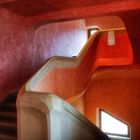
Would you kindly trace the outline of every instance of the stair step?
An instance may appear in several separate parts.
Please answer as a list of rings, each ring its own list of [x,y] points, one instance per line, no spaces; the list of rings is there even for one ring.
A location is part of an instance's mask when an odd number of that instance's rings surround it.
[[[0,140],[17,140],[16,136],[11,135],[6,133],[0,133]]]
[[[0,110],[11,110],[16,111],[16,104],[14,103],[6,103],[2,102],[1,104],[0,102]]]
[[[8,130],[14,130],[12,131],[16,130],[17,126],[17,122],[15,121],[4,120],[0,120],[0,132],[2,128],[2,131],[4,129],[8,129],[6,130],[10,129]]]
[[[17,93],[16,91],[15,93],[13,93],[6,97],[4,101],[2,102],[9,102],[16,103]]]
[[[15,120],[17,119],[17,113],[16,112],[6,111],[0,111],[0,119],[7,119],[12,120],[10,119]]]
[[[5,98],[4,101],[0,102],[0,140],[17,140],[17,117],[16,104],[17,92],[14,93]]]

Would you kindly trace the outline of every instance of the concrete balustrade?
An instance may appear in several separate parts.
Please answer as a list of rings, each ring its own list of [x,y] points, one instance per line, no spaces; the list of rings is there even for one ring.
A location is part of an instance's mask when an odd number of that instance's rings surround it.
[[[71,103],[76,100],[72,97],[80,98],[83,94],[86,89],[91,78],[93,74],[96,69],[101,63],[97,63],[100,56],[98,52],[96,54],[97,48],[97,43],[102,35],[109,31],[99,31],[91,37],[87,43],[83,48],[77,57],[68,58],[64,57],[56,57],[50,58],[42,68],[28,81],[24,84],[19,93],[17,102],[18,120],[18,140],[100,140],[108,140],[108,137],[98,129],[95,125],[90,122],[77,111],[70,105],[63,100],[64,99],[71,102]],[[132,64],[131,48],[129,53],[128,51],[128,58],[130,54],[130,62],[124,64]],[[61,71],[62,68],[66,73],[60,75],[60,77],[57,77]],[[105,59],[108,59],[103,57],[105,65],[111,65],[107,63],[106,64]],[[49,75],[53,71],[55,73],[56,71],[56,75]],[[69,77],[72,77],[72,81],[70,81]],[[52,82],[52,76],[55,79]],[[82,80],[78,78],[82,76]],[[70,91],[71,88],[75,90]],[[71,73],[72,72],[75,74],[71,75]],[[60,71],[57,72],[58,68]],[[80,90],[77,91],[78,87]],[[121,65],[124,63],[122,61]],[[66,76],[67,80],[65,81]],[[74,82],[76,79],[76,83]],[[48,85],[50,86],[48,89]]]
[[[108,140],[108,137],[103,133],[94,125],[83,116],[70,105],[63,100],[56,96],[52,94],[46,94],[29,92],[29,93],[24,95],[20,97],[19,102],[18,119],[19,117],[18,124],[18,140],[100,140]]]

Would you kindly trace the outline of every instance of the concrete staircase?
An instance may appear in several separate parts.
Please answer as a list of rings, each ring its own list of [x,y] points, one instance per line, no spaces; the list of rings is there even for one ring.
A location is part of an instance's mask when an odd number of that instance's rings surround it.
[[[16,92],[14,93],[9,96],[3,101],[0,104],[0,140],[17,140],[17,119],[16,104],[16,100],[17,94]]]

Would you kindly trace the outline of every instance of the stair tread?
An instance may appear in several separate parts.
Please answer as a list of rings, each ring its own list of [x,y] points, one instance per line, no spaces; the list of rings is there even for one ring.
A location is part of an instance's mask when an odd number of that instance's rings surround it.
[[[6,97],[3,102],[5,103],[9,102],[12,103],[10,102],[15,103],[16,102],[17,94],[17,92],[13,93]]]
[[[0,133],[0,140],[17,140],[16,136],[15,136],[8,134],[4,133]]]
[[[2,119],[4,120],[0,120],[0,127],[7,127],[16,128],[17,126],[17,122],[15,121],[11,121],[4,119],[6,120]]]
[[[7,103],[9,102],[5,103],[4,102],[0,103],[0,110],[15,110],[16,112],[16,104],[14,103]]]
[[[1,102],[0,105],[1,106],[2,105],[3,106],[8,105],[6,106],[11,106],[9,105],[16,107],[16,103],[5,102]]]
[[[12,111],[8,111],[2,110],[4,111],[0,111],[0,114],[12,115],[16,115],[16,112]]]
[[[16,119],[17,117],[17,113],[16,112],[8,111],[0,111],[0,118],[6,118],[11,119],[9,118],[13,119]]]
[[[6,97],[4,101],[0,102],[0,140],[17,140],[17,118],[16,103],[17,93],[14,93]]]

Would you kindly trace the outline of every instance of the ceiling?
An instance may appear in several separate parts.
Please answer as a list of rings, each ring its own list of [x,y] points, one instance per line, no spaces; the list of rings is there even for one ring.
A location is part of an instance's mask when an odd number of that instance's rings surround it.
[[[38,15],[44,13],[46,13],[54,11],[60,11],[68,9],[78,8],[95,5],[100,5],[104,6],[104,4],[118,2],[123,1],[128,1],[137,2],[140,0],[1,0],[0,5],[1,8],[6,8],[10,10],[11,11],[23,16],[31,16]],[[117,3],[113,4],[115,5]],[[122,6],[121,4],[120,6]]]
[[[16,0],[1,0],[0,3],[1,4],[7,3],[15,1]]]

